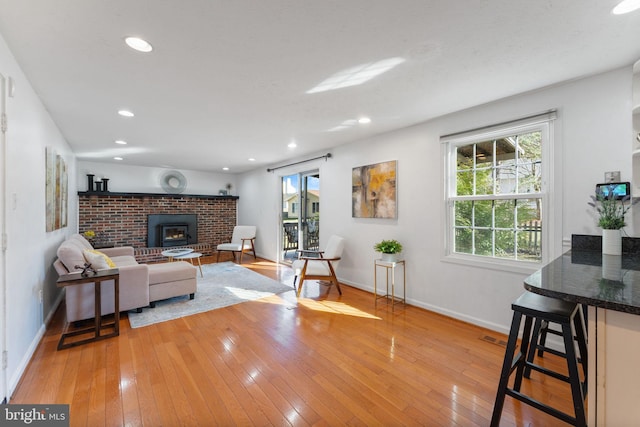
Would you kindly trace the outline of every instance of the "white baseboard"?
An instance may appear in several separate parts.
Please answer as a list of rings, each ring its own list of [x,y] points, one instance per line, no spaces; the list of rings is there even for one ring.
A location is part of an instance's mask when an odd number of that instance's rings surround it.
[[[20,362],[16,370],[12,376],[9,381],[7,393],[9,402],[12,396],[30,361],[46,331],[46,328],[44,324],[42,324],[24,356]]]
[[[55,313],[59,306],[62,302],[65,296],[65,288],[63,288],[58,297],[54,303],[51,310],[49,312],[45,318],[43,322],[45,326],[49,324],[55,314]]]
[[[46,326],[51,320],[62,301],[64,296],[64,292],[61,292],[58,298],[57,298],[50,311],[47,315],[41,326],[31,342],[27,350],[19,364],[18,367],[12,376],[9,381],[7,393],[7,400],[9,401],[20,381],[27,367],[46,331]]]

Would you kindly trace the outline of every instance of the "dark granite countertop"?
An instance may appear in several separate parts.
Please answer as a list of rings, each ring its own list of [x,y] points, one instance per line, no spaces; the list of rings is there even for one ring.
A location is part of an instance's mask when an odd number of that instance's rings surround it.
[[[579,250],[575,248],[559,257],[535,273],[525,279],[524,286],[528,291],[564,300],[627,313],[640,315],[640,253],[624,253],[620,256],[604,255],[600,252],[585,250]]]

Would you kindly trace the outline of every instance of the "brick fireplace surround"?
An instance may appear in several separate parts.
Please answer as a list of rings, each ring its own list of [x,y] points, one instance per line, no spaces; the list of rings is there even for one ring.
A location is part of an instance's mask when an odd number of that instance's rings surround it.
[[[147,248],[147,215],[152,214],[197,214],[198,232],[197,244],[187,246],[206,256],[215,253],[216,246],[221,243],[229,242],[237,219],[237,196],[186,195],[139,193],[85,192],[78,192],[79,233],[91,230],[97,232],[111,246],[133,246],[137,261],[143,263],[148,262],[167,261],[160,253],[166,248]]]

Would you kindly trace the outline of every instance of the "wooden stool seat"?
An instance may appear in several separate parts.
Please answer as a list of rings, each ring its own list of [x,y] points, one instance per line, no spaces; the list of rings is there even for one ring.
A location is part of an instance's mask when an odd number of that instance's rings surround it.
[[[498,427],[506,394],[570,424],[578,426],[586,426],[585,400],[587,379],[587,347],[584,320],[580,304],[572,303],[528,292],[524,292],[511,306],[514,312],[491,422],[491,426]],[[531,369],[569,383],[571,388],[574,410],[573,416],[560,411],[544,403],[520,393],[523,377],[528,379]],[[556,324],[560,326],[565,349],[564,353],[555,351],[545,346],[543,350],[566,358],[569,376],[563,375],[533,363],[534,353],[538,346],[538,338],[543,322]],[[520,350],[516,353],[518,335],[523,315],[525,320]],[[577,341],[583,373],[583,380],[581,380],[578,368],[579,360],[575,348],[574,340]],[[515,369],[516,373],[513,387],[508,386],[510,377]],[[532,337],[532,324],[536,321],[536,330]]]

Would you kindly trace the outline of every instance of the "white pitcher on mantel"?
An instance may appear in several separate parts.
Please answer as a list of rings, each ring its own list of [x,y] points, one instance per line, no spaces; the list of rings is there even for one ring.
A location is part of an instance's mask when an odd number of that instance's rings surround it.
[[[602,253],[610,255],[622,255],[622,235],[620,229],[602,229]]]

